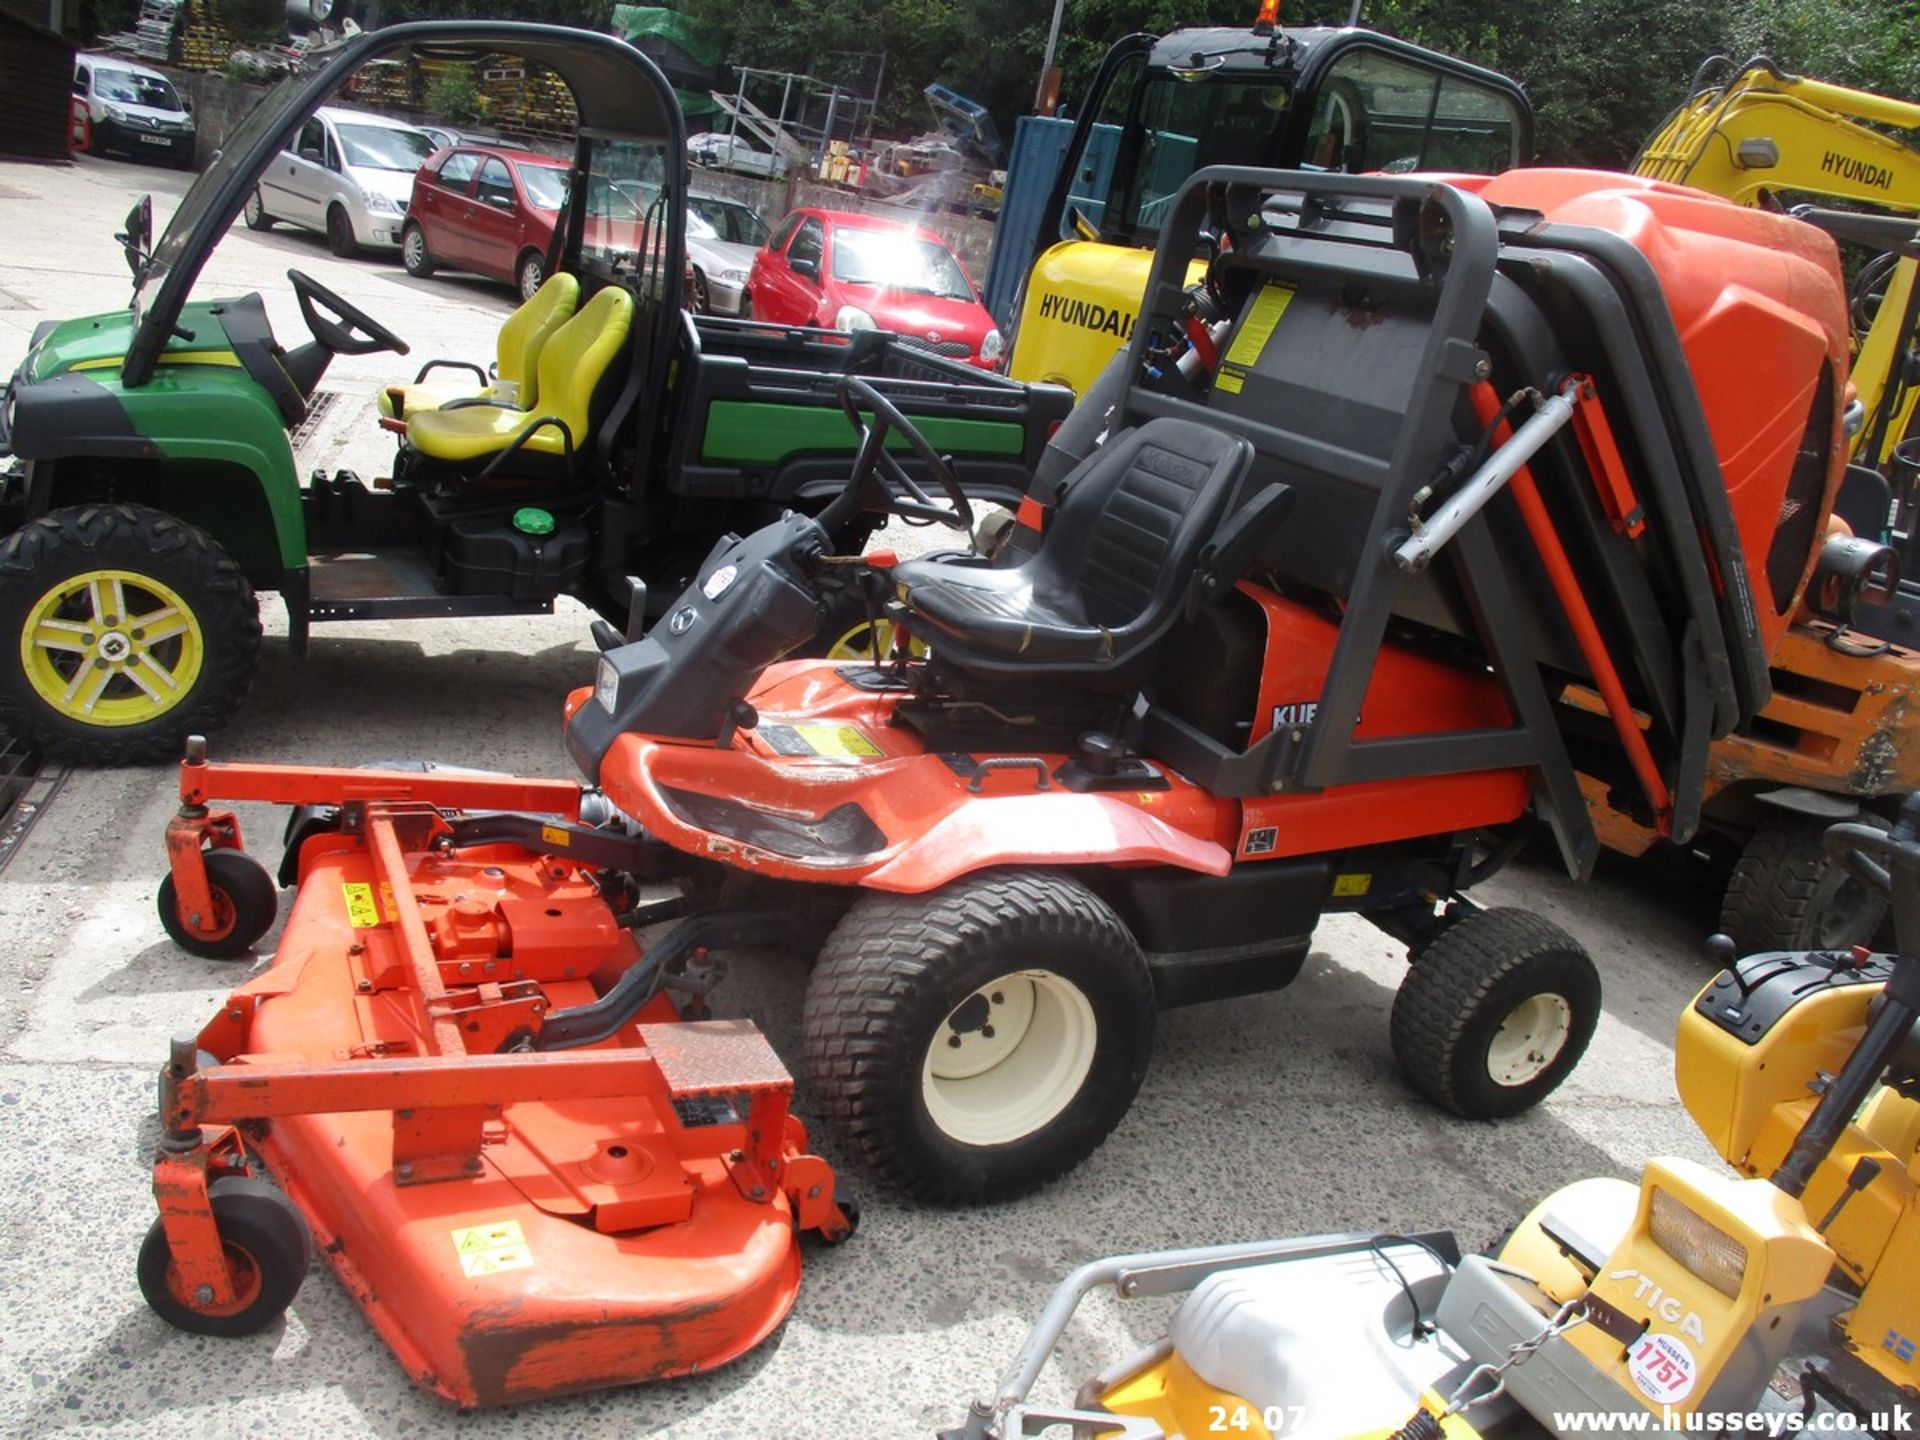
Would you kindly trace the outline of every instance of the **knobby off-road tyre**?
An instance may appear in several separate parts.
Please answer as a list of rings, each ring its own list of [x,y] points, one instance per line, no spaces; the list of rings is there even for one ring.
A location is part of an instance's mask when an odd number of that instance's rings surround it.
[[[1464,917],[1423,947],[1395,996],[1390,1025],[1392,1049],[1407,1078],[1435,1104],[1469,1119],[1503,1118],[1524,1111],[1548,1096],[1575,1067],[1591,1039],[1601,1011],[1601,977],[1584,948],[1556,924],[1524,910],[1495,909]]]
[[[145,1300],[159,1317],[183,1331],[214,1336],[237,1337],[258,1332],[284,1312],[303,1283],[313,1255],[310,1229],[292,1202],[274,1186],[264,1180],[229,1177],[215,1181],[209,1188],[212,1212],[225,1247],[237,1294],[234,1305],[211,1309],[186,1291],[173,1267],[171,1251],[161,1221],[155,1220],[141,1247],[137,1263],[137,1278]]]
[[[1764,820],[1747,843],[1728,881],[1718,927],[1735,941],[1738,954],[1772,950],[1844,950],[1856,944],[1870,945],[1886,917],[1887,898],[1854,876],[1825,853],[1823,836],[1828,823],[1817,819],[1782,815]],[[1863,814],[1858,821],[1885,828],[1883,819]]]
[[[278,888],[266,868],[250,856],[231,848],[208,851],[204,858],[214,914],[203,918],[199,930],[192,927],[190,917],[182,915],[172,873],[164,877],[156,896],[156,907],[164,929],[177,945],[198,957],[221,960],[241,958],[270,930],[278,913]]]
[[[1028,1192],[1066,1173],[1099,1146],[1132,1104],[1150,1061],[1155,1019],[1153,981],[1135,939],[1113,911],[1082,885],[1062,875],[990,870],[920,896],[869,894],[856,903],[832,933],[810,979],[803,1012],[805,1062],[819,1103],[881,1181],[937,1204],[1000,1201]]]
[[[237,565],[207,534],[178,518],[137,505],[93,505],[56,510],[0,541],[0,727],[49,757],[90,765],[115,765],[178,758],[186,736],[219,728],[249,689],[260,651],[261,631],[255,594]]]

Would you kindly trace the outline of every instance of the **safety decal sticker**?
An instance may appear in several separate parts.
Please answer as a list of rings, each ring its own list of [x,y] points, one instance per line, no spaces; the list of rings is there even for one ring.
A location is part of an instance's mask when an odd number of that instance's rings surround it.
[[[806,745],[810,753],[823,757],[839,759],[878,758],[884,753],[856,727],[825,724],[806,724],[793,727],[793,731]]]
[[[465,1276],[473,1278],[513,1269],[533,1267],[534,1262],[519,1221],[507,1220],[480,1226],[457,1228],[450,1233]]]
[[[380,924],[380,916],[371,885],[364,882],[346,882],[342,887],[349,917],[353,928],[370,928]]]
[[[1296,293],[1293,286],[1269,280],[1239,323],[1216,380],[1216,388],[1231,394],[1240,394],[1247,375],[1258,360]]]
[[[570,846],[571,838],[570,832],[562,827],[551,825],[543,825],[541,832],[542,841],[560,848],[566,848]]]
[[[1273,853],[1277,846],[1277,827],[1262,827],[1247,832],[1241,853],[1249,856]]]
[[[1368,873],[1349,873],[1337,875],[1333,881],[1332,894],[1336,897],[1358,897],[1367,895],[1371,890],[1372,875]]]
[[[1629,1374],[1638,1388],[1651,1400],[1664,1404],[1673,1404],[1685,1400],[1694,1389],[1697,1373],[1695,1357],[1685,1341],[1674,1335],[1648,1332],[1631,1347],[1628,1356]]]
[[[396,920],[398,912],[391,885],[383,880],[380,885],[379,901],[376,905],[373,887],[365,882],[344,882],[342,888],[346,906],[353,929],[372,928]]]

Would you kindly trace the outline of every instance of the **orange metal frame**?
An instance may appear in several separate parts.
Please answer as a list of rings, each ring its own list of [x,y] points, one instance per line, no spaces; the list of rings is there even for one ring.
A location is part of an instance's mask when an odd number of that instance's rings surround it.
[[[168,856],[182,919],[212,915],[205,851],[241,846],[239,823],[213,799],[349,806],[348,833],[310,841],[302,854],[302,874],[360,874],[379,901],[379,925],[362,929],[324,889],[314,909],[297,906],[283,950],[296,954],[241,987],[195,1041],[179,1041],[161,1079],[162,1142],[153,1187],[181,1290],[213,1313],[239,1299],[208,1189],[221,1176],[247,1173],[257,1152],[277,1171],[304,1117],[392,1116],[384,1155],[366,1151],[364,1126],[339,1131],[363,1144],[345,1188],[371,1170],[406,1214],[408,1189],[504,1177],[521,1186],[527,1160],[513,1158],[509,1130],[521,1132],[557,1177],[579,1168],[555,1156],[595,1113],[590,1101],[633,1101],[615,1112],[654,1116],[653,1169],[676,1159],[689,1171],[663,1202],[658,1185],[603,1183],[593,1229],[671,1228],[692,1202],[712,1212],[721,1199],[707,1187],[730,1180],[734,1205],[790,1215],[793,1226],[837,1241],[851,1230],[828,1164],[805,1152],[805,1130],[788,1113],[793,1083],[758,1033],[742,1021],[689,1022],[657,995],[619,1037],[573,1051],[486,1054],[517,1033],[536,1036],[553,1000],[593,994],[556,956],[591,967],[597,953],[631,965],[642,953],[607,910],[596,927],[564,913],[597,899],[580,864],[495,842],[470,858],[454,853],[444,809],[506,810],[577,819],[581,790],[576,784],[471,774],[209,764],[197,745],[180,771],[181,809],[167,829]],[[415,1344],[397,1296],[378,1299],[348,1285],[416,1380],[462,1403],[484,1403],[631,1379],[615,1345],[587,1346],[579,1366],[552,1360],[539,1380],[490,1394],[427,1359],[433,1341]],[[467,914],[440,892],[476,877],[516,871],[544,897],[512,953],[511,973],[469,958],[503,953],[504,914]],[[395,1038],[345,1050],[290,1051],[321,951],[342,993],[327,1004]],[[283,1182],[323,1236],[356,1221],[309,1208],[331,1190],[312,1173],[329,1152],[303,1152]],[[468,1350],[482,1312],[453,1295],[410,1298]],[[675,1103],[708,1096],[746,1102],[737,1122],[678,1125]],[[739,1335],[672,1353],[648,1373],[671,1373],[731,1358]],[[449,1202],[423,1195],[421,1216],[442,1213]],[[262,1031],[260,1016],[285,1003],[272,1029]],[[202,1069],[203,1048],[223,1063]]]

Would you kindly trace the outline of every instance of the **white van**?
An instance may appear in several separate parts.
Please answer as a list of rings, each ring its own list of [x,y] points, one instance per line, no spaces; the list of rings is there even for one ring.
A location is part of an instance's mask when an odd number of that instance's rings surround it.
[[[242,211],[248,227],[261,231],[281,220],[324,233],[335,256],[350,257],[364,247],[397,252],[415,173],[436,147],[420,128],[368,112],[323,106],[298,133],[292,146],[271,162]]]
[[[165,159],[186,169],[194,166],[196,131],[192,115],[168,78],[157,70],[111,54],[86,52],[76,55],[72,91],[77,106],[85,109],[88,128],[87,151],[98,154],[114,151],[137,158]]]

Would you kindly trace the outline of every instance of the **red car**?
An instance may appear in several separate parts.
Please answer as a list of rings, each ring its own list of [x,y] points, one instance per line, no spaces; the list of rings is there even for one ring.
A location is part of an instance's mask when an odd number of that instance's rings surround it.
[[[802,208],[789,214],[755,255],[741,316],[781,323],[852,331],[872,329],[892,331],[911,344],[988,369],[998,365],[1003,341],[963,266],[938,236],[916,227],[863,214]]]
[[[523,299],[530,299],[546,278],[546,259],[567,188],[567,161],[531,151],[503,147],[459,145],[435,152],[417,171],[401,241],[402,259],[409,274],[425,278],[441,268],[473,272],[514,285]],[[637,222],[640,216],[632,201],[602,181],[594,218],[617,222]]]

